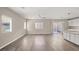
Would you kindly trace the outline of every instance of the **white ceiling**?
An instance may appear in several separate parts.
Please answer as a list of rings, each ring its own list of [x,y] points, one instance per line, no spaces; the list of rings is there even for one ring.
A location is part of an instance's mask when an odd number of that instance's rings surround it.
[[[77,17],[79,17],[79,8],[77,7],[10,7],[10,9],[11,9],[23,16],[23,17],[31,19],[37,19],[41,18],[52,19],[67,19]]]

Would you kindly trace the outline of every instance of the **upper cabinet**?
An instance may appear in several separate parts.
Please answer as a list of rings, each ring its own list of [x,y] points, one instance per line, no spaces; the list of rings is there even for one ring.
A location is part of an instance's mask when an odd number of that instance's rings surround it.
[[[68,23],[68,30],[71,31],[79,31],[79,19],[72,19],[74,20],[69,20]]]
[[[69,20],[68,23],[69,26],[79,26],[79,19],[75,19],[73,20]]]

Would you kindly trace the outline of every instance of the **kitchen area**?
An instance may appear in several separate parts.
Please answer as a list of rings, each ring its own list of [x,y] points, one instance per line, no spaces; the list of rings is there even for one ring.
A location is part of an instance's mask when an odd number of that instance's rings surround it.
[[[73,43],[74,44],[79,45],[79,18],[77,17],[74,19],[69,19],[67,23],[67,28],[64,32],[63,35],[65,40],[66,40]]]

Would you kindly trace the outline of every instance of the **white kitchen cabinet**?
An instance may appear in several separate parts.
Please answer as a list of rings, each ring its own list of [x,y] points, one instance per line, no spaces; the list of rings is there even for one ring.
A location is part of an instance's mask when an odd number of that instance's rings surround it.
[[[76,34],[69,32],[64,32],[63,35],[65,40],[67,40],[75,44],[79,45],[79,34],[74,33]]]
[[[75,35],[75,39],[73,40],[75,40],[74,43],[78,45],[79,45],[79,35],[77,35],[79,34]]]
[[[68,26],[70,26],[68,29],[69,33],[68,31],[69,35],[68,37],[70,38],[68,39],[69,38],[66,39],[73,43],[79,45],[79,27],[78,29],[79,25],[79,18],[71,20],[68,21]]]
[[[70,37],[66,40],[73,42],[74,42],[75,35],[71,33],[70,32],[68,37]]]
[[[63,35],[64,39],[67,39],[67,33],[65,32],[63,32]]]
[[[63,35],[65,40],[70,40],[70,36],[68,32],[64,32]]]
[[[76,19],[68,21],[68,25],[71,26],[79,26],[79,19]]]
[[[75,44],[79,45],[79,18],[76,19],[70,20],[68,22],[68,26],[69,26],[67,30],[63,35],[64,35],[64,38],[67,38],[65,39]]]
[[[67,40],[70,40],[70,35],[67,31],[66,37],[67,35]]]

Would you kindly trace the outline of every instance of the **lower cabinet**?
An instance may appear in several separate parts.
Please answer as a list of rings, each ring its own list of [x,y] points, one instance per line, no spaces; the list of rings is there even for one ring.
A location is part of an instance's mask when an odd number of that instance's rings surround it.
[[[64,39],[67,39],[67,33],[65,32],[63,32],[63,35]]]
[[[65,40],[67,40],[75,44],[79,45],[79,35],[77,34],[70,33],[68,32],[64,32],[63,35]]]
[[[70,33],[69,35],[71,35],[69,37],[71,38],[69,39],[70,41],[75,43],[75,35]]]
[[[75,35],[75,42],[78,46],[79,44],[79,35]]]

